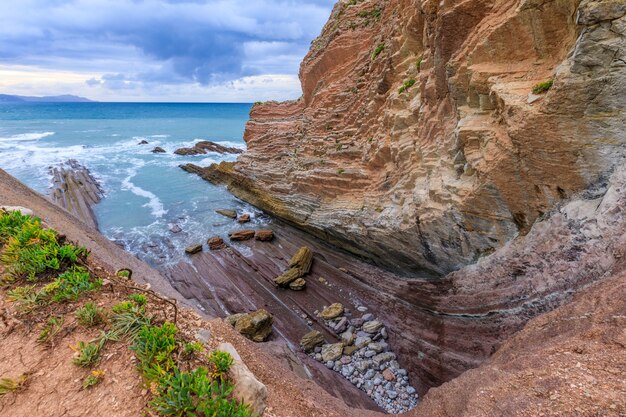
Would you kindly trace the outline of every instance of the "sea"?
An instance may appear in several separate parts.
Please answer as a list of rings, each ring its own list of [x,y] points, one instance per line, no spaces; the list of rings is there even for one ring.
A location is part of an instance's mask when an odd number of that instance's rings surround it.
[[[271,220],[260,211],[232,196],[224,187],[216,186],[182,170],[179,165],[189,163],[205,166],[225,160],[234,161],[237,155],[221,155],[216,153],[194,156],[178,156],[172,152],[181,147],[189,147],[200,140],[208,140],[224,145],[245,149],[243,134],[252,104],[89,103],[1,103],[0,108],[0,167],[40,193],[49,194],[51,184],[50,168],[73,159],[88,168],[101,185],[105,194],[104,199],[94,208],[100,231],[110,239],[153,266],[169,265],[185,259],[184,248],[190,244],[203,242],[215,235],[226,237],[229,231],[242,227],[232,220],[215,213],[216,209],[233,209],[242,214],[251,214],[254,226],[267,225]],[[156,155],[150,151],[158,145],[168,152]],[[240,248],[245,254],[246,246]],[[148,145],[139,145],[146,140]]]

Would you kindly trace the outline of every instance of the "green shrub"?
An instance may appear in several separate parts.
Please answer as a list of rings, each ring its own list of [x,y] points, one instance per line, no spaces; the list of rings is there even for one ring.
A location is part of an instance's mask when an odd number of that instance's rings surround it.
[[[536,84],[532,89],[533,94],[540,94],[549,90],[553,85],[554,80],[551,79],[546,81]]]
[[[91,342],[86,342],[80,341],[76,348],[76,352],[73,359],[73,363],[78,366],[83,367],[87,367],[92,365],[96,363],[99,359],[101,345]]]
[[[40,343],[44,343],[52,339],[61,329],[64,323],[64,318],[60,316],[51,316],[44,325],[38,337],[37,341]]]
[[[93,370],[83,381],[83,389],[89,389],[97,385],[103,380],[105,373],[104,371],[100,370]]]
[[[219,381],[211,380],[205,368],[199,368],[190,372],[182,372],[175,368],[173,374],[162,380],[159,393],[151,403],[152,409],[161,416],[191,417],[200,416],[223,417],[252,417],[251,411],[244,405],[229,398],[234,387],[226,381]]]
[[[5,395],[9,393],[18,391],[22,389],[25,385],[27,380],[27,375],[22,375],[16,379],[8,378],[0,378],[0,396]]]
[[[346,171],[345,170],[341,168],[340,167],[337,171],[337,174],[341,175],[342,174]]]
[[[0,214],[0,239],[5,245],[4,250],[0,258],[0,262],[6,266],[6,276],[4,280],[10,282],[20,279],[26,279],[30,281],[36,281],[38,275],[50,270],[55,271],[75,263],[89,254],[85,248],[75,246],[71,244],[60,245],[57,239],[57,234],[54,230],[42,228],[40,219],[28,216],[23,216],[17,212]]]
[[[177,343],[175,337],[177,330],[176,326],[171,323],[167,322],[160,326],[143,326],[139,331],[131,347],[140,363],[139,364],[140,370],[147,381],[154,381],[158,379],[175,368],[175,363],[172,357],[172,353],[177,349]]]
[[[132,340],[134,340],[140,330],[145,326],[149,326],[151,322],[151,319],[145,315],[145,311],[143,307],[137,306],[130,302],[123,302],[118,304],[118,305],[129,303],[130,307],[113,315],[111,320],[112,322],[112,332],[116,334],[118,337],[127,336]],[[115,310],[115,305],[113,309]]]
[[[399,94],[401,94],[406,91],[416,83],[416,80],[414,79],[410,79],[406,81],[403,84],[399,89]]]
[[[385,44],[383,43],[379,43],[373,52],[371,56],[371,59],[374,60],[385,48]]]
[[[197,342],[193,342],[185,343],[183,350],[184,355],[189,356],[190,356],[203,351],[204,347],[203,343],[196,341]]]
[[[212,352],[208,359],[213,367],[213,372],[212,376],[216,379],[223,379],[228,372],[234,361],[233,357],[228,352],[218,351],[217,350]]]
[[[146,296],[142,294],[132,294],[127,298],[137,304],[138,306],[142,306],[146,305],[148,301]]]
[[[104,311],[96,306],[94,303],[86,303],[83,307],[76,310],[75,315],[77,320],[80,325],[87,327],[91,327],[99,324],[103,322],[104,318]]]
[[[85,292],[98,290],[102,285],[102,280],[98,278],[93,281],[88,271],[81,267],[74,267],[62,274],[53,282],[52,301],[55,302],[62,302],[75,301]]]

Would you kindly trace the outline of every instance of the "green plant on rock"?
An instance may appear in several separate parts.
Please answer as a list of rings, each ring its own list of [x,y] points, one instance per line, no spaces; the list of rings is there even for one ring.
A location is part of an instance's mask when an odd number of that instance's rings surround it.
[[[371,56],[371,60],[375,60],[377,56],[381,53],[382,53],[385,48],[385,44],[383,43],[381,43],[377,45],[377,46],[374,50]]]
[[[100,345],[93,342],[87,342],[79,341],[76,347],[76,352],[73,359],[73,363],[78,366],[83,367],[87,367],[92,365],[96,363],[99,359],[101,347]]]
[[[554,81],[555,80],[552,79],[536,84],[532,89],[533,94],[539,94],[543,93],[547,91],[553,86]]]
[[[24,215],[19,211],[13,211],[11,212],[0,212],[0,244],[6,243],[10,237],[14,236],[19,230],[23,228],[26,223],[36,223],[41,224],[41,220],[28,215]]]
[[[398,91],[400,95],[401,94],[406,91],[413,86],[416,82],[416,80],[414,79],[410,79],[406,81],[405,81]]]
[[[234,386],[226,381],[220,381],[212,380],[204,367],[188,372],[183,372],[176,368],[171,375],[162,379],[158,394],[151,403],[153,410],[161,416],[190,417],[194,416],[237,417],[252,417],[252,414],[246,406],[230,398]]]
[[[416,62],[416,68],[419,73],[421,69],[421,67],[423,60],[422,58],[418,58]]]
[[[208,359],[211,364],[213,368],[212,374],[211,376],[215,379],[224,379],[229,370],[233,364],[234,360],[230,353],[216,350],[212,352]]]
[[[76,310],[75,315],[77,320],[80,325],[87,327],[91,327],[100,324],[104,321],[104,310],[98,307],[93,303],[86,303],[83,307]]]
[[[52,339],[58,334],[62,327],[64,323],[64,317],[60,316],[52,316],[47,320],[42,329],[39,335],[37,340],[39,343],[43,343],[47,342]]]

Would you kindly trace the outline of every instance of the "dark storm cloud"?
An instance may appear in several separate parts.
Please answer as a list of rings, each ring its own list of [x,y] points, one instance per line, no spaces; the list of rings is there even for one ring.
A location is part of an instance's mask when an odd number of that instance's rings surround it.
[[[317,36],[335,0],[304,0],[300,1],[254,0],[24,0],[20,1],[2,1],[0,7],[0,64],[33,65],[50,69],[91,71],[109,75],[89,81],[90,85],[103,84],[115,88],[124,88],[137,82],[172,83],[196,82],[208,84],[231,80],[247,75],[296,73],[298,63],[308,48],[310,40]]]

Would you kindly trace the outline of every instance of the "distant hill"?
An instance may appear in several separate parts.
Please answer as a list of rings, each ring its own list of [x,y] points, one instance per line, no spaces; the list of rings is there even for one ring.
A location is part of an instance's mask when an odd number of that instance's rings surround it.
[[[0,103],[8,103],[31,102],[92,102],[94,101],[82,97],[71,95],[46,96],[42,97],[24,96],[12,95],[0,94]]]

